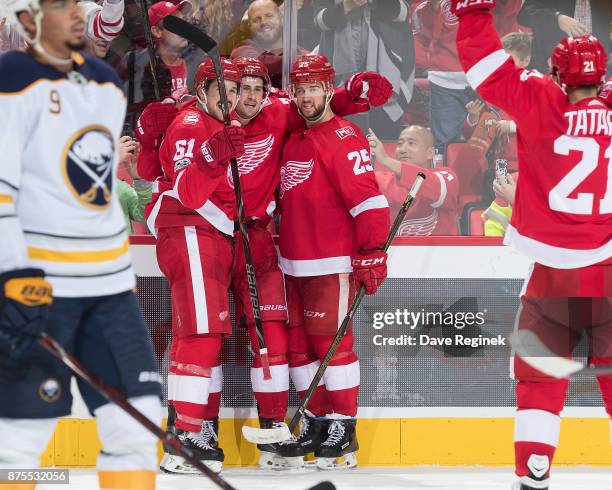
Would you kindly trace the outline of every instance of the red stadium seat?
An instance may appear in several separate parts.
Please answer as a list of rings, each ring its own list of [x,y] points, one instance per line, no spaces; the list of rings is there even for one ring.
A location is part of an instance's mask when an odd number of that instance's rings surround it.
[[[487,206],[480,202],[472,202],[466,204],[461,215],[461,230],[463,235],[478,236],[484,236],[484,221],[481,215],[487,208]]]

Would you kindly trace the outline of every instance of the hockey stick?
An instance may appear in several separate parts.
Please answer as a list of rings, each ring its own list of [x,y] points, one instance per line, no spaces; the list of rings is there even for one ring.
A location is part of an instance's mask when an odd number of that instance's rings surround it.
[[[558,379],[569,378],[580,374],[585,375],[603,375],[612,374],[612,365],[602,366],[586,366],[581,362],[565,357],[559,356],[548,349],[538,336],[534,332],[527,330],[519,330],[511,337],[511,343],[517,355],[530,366],[547,375]]]
[[[230,158],[230,164],[234,188],[236,204],[238,209],[238,219],[245,257],[246,273],[259,347],[259,355],[265,381],[271,379],[271,375],[268,355],[260,313],[259,298],[256,282],[255,272],[249,240],[245,213],[240,184],[238,164],[235,158]],[[164,27],[170,31],[186,39],[202,49],[211,56],[215,69],[225,127],[231,124],[223,71],[221,65],[220,55],[215,41],[203,31],[183,20],[173,16],[169,16],[164,21]]]
[[[277,443],[291,438],[291,434],[295,429],[300,420],[304,415],[306,408],[334,354],[346,332],[351,321],[365,294],[365,286],[362,285],[354,299],[335,336],[312,381],[288,427],[281,427],[269,429],[264,429],[247,426],[242,427],[243,436],[250,442],[261,444]],[[387,239],[382,250],[387,251],[395,236],[399,227],[426,177],[423,173],[418,173],[416,178],[390,229]]]
[[[154,93],[156,101],[160,101],[161,97],[158,80],[157,79],[157,63],[153,41],[151,33],[151,29],[146,2],[148,0],[139,0],[140,8],[142,14],[144,35],[147,47],[147,51],[149,56],[149,65],[151,70]]]
[[[38,338],[38,342],[51,354],[72,370],[75,374],[86,382],[95,390],[111,402],[115,404],[131,416],[164,443],[171,446],[183,456],[185,460],[198,469],[219,487],[225,490],[238,490],[214,472],[199,460],[195,456],[191,450],[183,446],[178,438],[173,434],[165,432],[142,413],[131,405],[124,395],[114,388],[110,386],[93,373],[71,354],[67,352],[54,338],[43,332]],[[335,490],[335,486],[331,482],[323,481],[306,490]]]
[[[72,370],[78,376],[85,381],[94,389],[111,402],[115,404],[131,416],[166,445],[170,446],[180,454],[188,462],[199,470],[219,487],[225,490],[238,490],[197,459],[191,450],[183,446],[180,441],[174,434],[164,431],[142,413],[129,403],[123,394],[106,383],[93,373],[71,354],[66,351],[54,338],[43,332],[38,339],[39,343],[49,352]]]

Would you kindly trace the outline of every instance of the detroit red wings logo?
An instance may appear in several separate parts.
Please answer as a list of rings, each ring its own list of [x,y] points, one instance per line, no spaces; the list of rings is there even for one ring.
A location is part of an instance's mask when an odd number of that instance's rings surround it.
[[[312,159],[306,162],[294,161],[287,161],[281,169],[280,196],[283,199],[284,193],[302,183],[310,177],[314,164],[314,160]]]
[[[244,153],[237,161],[240,176],[248,174],[257,168],[271,153],[275,140],[274,136],[271,134],[265,138],[255,142],[245,143],[245,149]],[[233,181],[230,167],[228,167],[227,178],[229,184],[233,189]]]

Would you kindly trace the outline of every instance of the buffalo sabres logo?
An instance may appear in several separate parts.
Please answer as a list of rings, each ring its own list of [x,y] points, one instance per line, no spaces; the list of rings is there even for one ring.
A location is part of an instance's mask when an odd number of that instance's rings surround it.
[[[64,177],[69,188],[81,204],[94,209],[105,209],[110,203],[111,199],[113,176],[114,147],[113,138],[109,130],[101,126],[89,126],[78,131],[67,143],[63,153]]]
[[[244,148],[244,153],[237,161],[240,176],[250,173],[258,167],[271,153],[275,140],[274,136],[271,134],[267,137],[258,141],[250,143],[245,143]],[[230,167],[228,167],[227,178],[229,184],[233,189],[233,180]]]
[[[280,196],[282,199],[285,193],[308,179],[311,175],[314,164],[314,160],[312,159],[306,162],[292,161],[287,161],[281,169]]]
[[[40,384],[38,392],[41,399],[48,403],[52,403],[56,401],[60,398],[62,392],[60,383],[57,379],[53,378],[46,379]]]

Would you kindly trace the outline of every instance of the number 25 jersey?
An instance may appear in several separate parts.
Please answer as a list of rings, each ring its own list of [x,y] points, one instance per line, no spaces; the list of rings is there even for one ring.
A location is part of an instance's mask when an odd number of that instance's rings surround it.
[[[389,208],[387,200],[380,192],[370,160],[370,152],[367,140],[357,126],[334,115],[329,121],[320,123],[308,129],[300,129],[292,134],[285,146],[282,158],[280,192],[281,219],[280,232],[280,266],[287,275],[300,277],[352,272],[351,257],[356,252],[383,248],[389,229]]]

